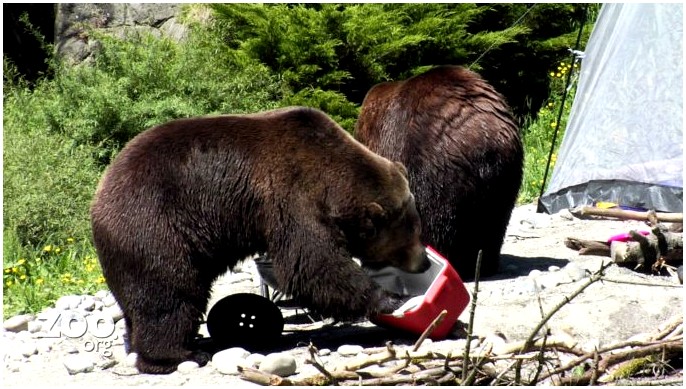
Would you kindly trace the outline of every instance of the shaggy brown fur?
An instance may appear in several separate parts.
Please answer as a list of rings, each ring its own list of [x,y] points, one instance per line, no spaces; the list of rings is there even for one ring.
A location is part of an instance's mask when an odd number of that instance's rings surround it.
[[[423,243],[432,246],[448,258],[463,278],[473,278],[478,250],[483,249],[482,274],[492,274],[498,271],[500,250],[507,224],[521,184],[523,164],[523,150],[519,132],[504,98],[475,73],[457,66],[440,66],[407,80],[377,84],[366,95],[356,127],[355,137],[373,151],[389,159],[400,161],[408,168],[411,191],[415,194],[423,229]]]
[[[123,310],[131,349],[138,353],[137,369],[146,373],[169,373],[184,359],[206,364],[209,356],[193,348],[193,341],[206,308],[213,281],[241,260],[256,253],[269,252],[281,290],[320,313],[344,320],[393,310],[399,303],[371,281],[351,259],[353,255],[372,267],[392,265],[414,272],[425,270],[428,265],[420,239],[419,219],[402,165],[391,162],[369,151],[319,110],[291,108],[251,115],[208,117],[177,120],[149,129],[130,141],[111,164],[100,182],[91,210],[94,241],[107,283]]]

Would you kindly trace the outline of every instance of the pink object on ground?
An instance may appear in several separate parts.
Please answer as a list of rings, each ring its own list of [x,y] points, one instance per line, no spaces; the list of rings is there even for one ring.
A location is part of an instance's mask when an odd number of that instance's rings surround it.
[[[617,235],[613,236],[608,239],[607,243],[610,244],[614,241],[623,242],[625,242],[633,240],[633,239],[629,233],[622,233]],[[644,236],[646,236],[650,234],[650,232],[648,231],[635,231],[637,232]]]

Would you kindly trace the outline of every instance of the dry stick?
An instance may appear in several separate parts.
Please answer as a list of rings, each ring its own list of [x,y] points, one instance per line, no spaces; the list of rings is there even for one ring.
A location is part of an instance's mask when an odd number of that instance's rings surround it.
[[[443,320],[447,314],[447,310],[443,309],[439,314],[429,325],[423,332],[414,345],[412,352],[413,351],[417,351],[423,342],[434,330]]]
[[[679,326],[682,326],[681,330],[683,331],[683,316],[677,315],[670,319],[664,326],[660,331],[660,332],[653,336],[653,339],[658,340],[662,339],[671,335],[674,331],[679,329]]]
[[[650,283],[646,283],[634,281],[616,280],[608,278],[603,278],[603,282],[608,282],[624,284],[636,285],[640,286],[661,287],[683,288],[683,285],[677,284]]]
[[[618,380],[616,383],[617,386],[669,386],[683,384],[684,380],[682,376],[677,378],[671,378],[652,380],[647,381],[643,380],[636,382],[625,380]]]
[[[254,368],[237,366],[237,368],[239,373],[241,373],[241,378],[254,383],[265,386],[290,386],[294,385],[290,380],[282,378],[280,376],[264,372]]]
[[[675,353],[679,352],[683,353],[683,342],[680,340],[671,340],[671,341],[660,344],[651,345],[614,354],[609,354],[606,358],[599,361],[598,372],[599,374],[605,373],[607,369],[619,363],[638,358],[649,356],[665,350]],[[593,372],[588,372],[580,377],[566,377],[560,380],[560,385],[567,385],[571,384],[580,385],[586,385],[591,381]]]
[[[308,349],[310,353],[310,359],[308,362],[311,364],[321,373],[328,379],[328,382],[334,385],[337,385],[337,380],[322,364],[317,361],[317,351],[313,344],[310,342]]]
[[[544,356],[546,348],[546,344],[548,339],[548,335],[549,329],[547,325],[544,325],[545,329],[542,344],[539,350],[538,359],[539,362],[537,366],[536,372],[532,381],[532,382],[536,382],[541,373],[545,360]],[[539,289],[536,287],[535,291],[536,291],[537,300],[541,316],[541,320],[545,318],[544,310]],[[519,367],[521,366],[521,361]]]
[[[509,364],[504,370],[500,372],[490,384],[490,386],[498,386],[498,383],[503,376],[509,371],[518,363],[516,359]]]
[[[475,282],[470,309],[470,314],[467,333],[465,349],[463,356],[463,367],[461,376],[462,380],[461,385],[464,386],[470,385],[467,382],[467,374],[470,358],[469,360],[470,345],[472,338],[474,317],[477,303],[479,280],[482,257],[482,250],[479,250],[477,257],[475,272]]]
[[[366,367],[377,364],[380,364],[396,359],[396,351],[393,345],[390,341],[386,343],[386,349],[381,353],[370,355],[362,359],[357,359],[345,364],[342,368],[342,370],[353,371],[359,370]]]
[[[601,265],[600,269],[595,273],[591,275],[588,280],[569,296],[565,296],[563,300],[559,303],[543,318],[525,341],[520,352],[530,347],[538,333],[552,317],[555,314],[564,306],[570,302],[592,284],[596,282],[602,278],[604,270],[613,264],[612,262],[608,262],[608,263]],[[521,365],[521,361],[517,366],[515,380],[515,384],[519,385]]]
[[[631,211],[619,209],[605,209],[585,206],[583,207],[572,210],[571,213],[577,216],[584,216],[588,215],[610,217],[622,219],[645,221],[649,220],[650,212],[645,212]],[[683,213],[654,213],[658,221],[669,222],[676,222],[678,223],[683,222]]]
[[[591,372],[591,376],[589,384],[589,386],[595,386],[597,380],[599,376],[599,354],[597,351],[597,347],[594,352],[593,358],[593,362]]]
[[[593,358],[594,353],[602,354],[619,349],[630,347],[642,347],[648,345],[661,345],[674,340],[683,339],[683,337],[678,337],[673,339],[655,342],[649,342],[649,343],[637,341],[626,341],[618,343],[602,348],[599,350],[583,354],[583,355],[569,362],[565,365],[554,370],[544,375],[540,380],[543,380],[552,376],[569,370],[585,362],[589,359]]]

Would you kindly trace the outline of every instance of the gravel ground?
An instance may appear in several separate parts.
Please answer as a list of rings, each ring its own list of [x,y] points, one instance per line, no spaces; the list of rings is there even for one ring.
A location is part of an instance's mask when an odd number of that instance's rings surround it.
[[[139,374],[132,365],[136,355],[125,355],[123,343],[123,323],[118,305],[105,290],[93,296],[66,296],[36,317],[12,318],[13,323],[6,321],[2,336],[3,370],[3,387],[64,386],[123,386],[152,385],[175,386],[254,385],[239,378],[236,373],[236,364],[257,366],[297,378],[315,375],[316,369],[305,362],[309,354],[307,345],[311,343],[320,350],[320,360],[326,366],[336,366],[358,355],[376,350],[391,339],[399,348],[410,347],[416,340],[417,335],[406,335],[378,327],[366,321],[355,323],[334,323],[329,320],[314,321],[299,307],[282,307],[286,323],[282,337],[269,348],[256,353],[234,348],[217,353],[207,367],[199,368],[193,363],[183,363],[177,372],[167,375]],[[565,237],[595,240],[602,240],[615,234],[642,227],[643,223],[631,221],[581,220],[563,212],[552,216],[535,214],[533,205],[515,208],[503,249],[503,270],[500,275],[479,281],[474,333],[482,338],[498,334],[508,341],[524,340],[541,318],[539,299],[544,310],[548,310],[579,287],[608,258],[580,255],[562,244]],[[616,342],[651,331],[674,315],[683,314],[683,290],[675,277],[646,275],[613,265],[606,272],[609,282],[596,283],[558,312],[549,323],[550,333],[570,335],[585,348]],[[240,292],[260,294],[260,285],[254,261],[246,261],[240,269],[219,279],[215,285],[210,307],[224,296]],[[464,346],[465,340],[456,335],[440,341],[425,341],[422,347],[446,350],[457,350]],[[60,334],[52,324],[59,313],[64,318],[72,311],[74,326]],[[460,317],[456,329],[468,322],[469,308]],[[207,329],[203,326],[199,334],[208,337]],[[466,283],[469,291],[474,291],[474,282]],[[92,325],[98,317],[103,325]],[[7,331],[8,325],[16,325],[12,331]],[[88,327],[79,327],[86,320]]]

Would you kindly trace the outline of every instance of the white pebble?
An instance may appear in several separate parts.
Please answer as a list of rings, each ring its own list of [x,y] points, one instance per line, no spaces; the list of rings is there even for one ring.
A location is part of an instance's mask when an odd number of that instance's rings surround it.
[[[107,290],[100,290],[95,293],[94,298],[98,300],[102,300],[103,299],[111,293]]]
[[[135,367],[136,365],[137,357],[137,353],[133,352],[129,354],[128,354],[125,359],[124,361],[124,365],[128,367]]]
[[[3,327],[6,331],[17,332],[24,331],[28,329],[28,323],[32,321],[35,317],[29,314],[25,314],[21,315],[17,315],[12,317],[8,319],[3,322]]]
[[[81,373],[85,373],[93,371],[95,365],[90,356],[84,355],[69,355],[64,358],[63,363],[70,375]]]
[[[363,351],[364,347],[357,345],[340,345],[342,346],[338,347],[337,352],[342,356],[353,356],[358,354]]]
[[[253,367],[258,368],[265,357],[265,355],[257,353],[252,353],[254,354],[250,354],[246,359],[246,363],[247,361],[248,365]]]
[[[214,354],[213,361],[215,356],[216,357],[226,357],[230,356],[237,357],[243,359],[247,358],[251,353],[244,349],[245,348],[237,347],[233,347],[221,351]]]
[[[126,330],[126,322],[123,318],[115,322],[115,329],[120,330]]]
[[[560,267],[559,266],[551,265],[550,267],[549,265],[548,271],[551,272],[555,272],[560,270]]]
[[[586,277],[587,276],[587,272],[586,270],[575,263],[571,262],[565,266],[565,271],[571,279],[573,281],[578,281]]]
[[[180,363],[177,368],[178,372],[184,374],[190,373],[195,370],[199,368],[199,364],[197,362],[193,361],[185,361],[181,363]]]
[[[28,329],[27,327],[28,332],[32,333],[36,333],[41,331],[42,329],[42,322],[37,320],[35,320],[28,323]]]
[[[98,369],[103,370],[109,369],[117,364],[117,361],[113,358],[109,358],[106,357],[102,358],[95,364]]]
[[[295,373],[297,369],[296,359],[290,354],[281,352],[283,353],[276,353],[268,354],[261,363],[259,370],[265,372],[283,377],[289,376]]]
[[[94,297],[90,296],[83,296],[82,299],[81,303],[79,304],[78,309],[84,311],[89,312],[94,310],[95,308],[95,303],[96,301]]]
[[[109,307],[114,305],[117,303],[116,300],[112,294],[109,294],[102,298],[102,301],[105,307]]]
[[[543,273],[540,270],[536,269],[530,271],[529,276],[531,278],[535,278],[541,275]]]
[[[327,348],[324,348],[319,350],[319,355],[322,356],[327,356],[331,354],[331,350]]]
[[[76,295],[66,295],[68,296],[63,296],[58,299],[55,303],[55,308],[62,310],[72,310],[77,309],[82,300],[82,296]]]
[[[124,314],[120,307],[116,304],[114,305],[113,305],[103,309],[103,314],[112,318],[113,322],[117,322],[123,318]]]
[[[244,349],[237,347],[215,353],[212,359],[212,366],[219,372],[226,375],[234,375],[238,374],[238,366],[249,366],[249,363],[245,359],[251,354]]]

